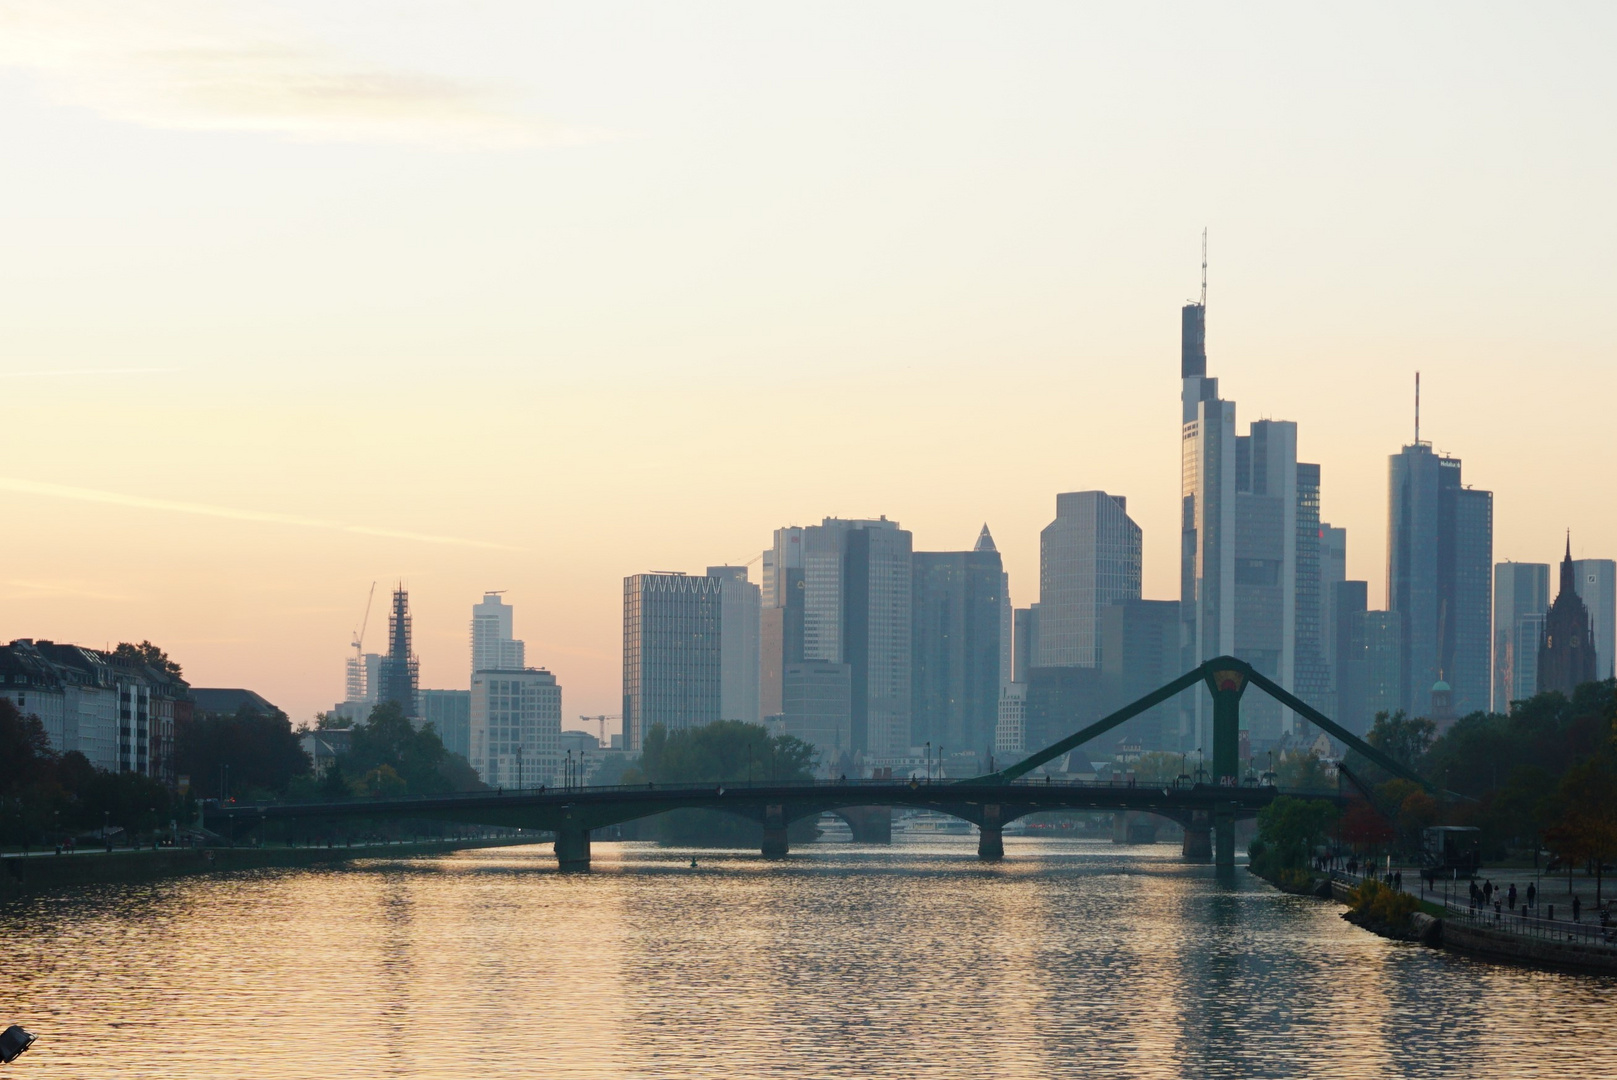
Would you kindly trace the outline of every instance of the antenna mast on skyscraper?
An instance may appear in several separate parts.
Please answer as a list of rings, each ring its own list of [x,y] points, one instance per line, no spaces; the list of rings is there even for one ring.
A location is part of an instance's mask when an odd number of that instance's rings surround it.
[[[1202,239],[1202,262],[1201,267],[1202,275],[1200,304],[1204,309],[1206,305],[1207,285],[1207,228],[1204,227]]]

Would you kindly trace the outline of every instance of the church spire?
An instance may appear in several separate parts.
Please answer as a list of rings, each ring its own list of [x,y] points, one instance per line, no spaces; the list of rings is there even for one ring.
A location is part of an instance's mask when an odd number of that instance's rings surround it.
[[[1560,581],[1560,592],[1564,595],[1570,594],[1576,591],[1574,570],[1570,548],[1570,532],[1568,528],[1567,535],[1565,556],[1561,566]]]

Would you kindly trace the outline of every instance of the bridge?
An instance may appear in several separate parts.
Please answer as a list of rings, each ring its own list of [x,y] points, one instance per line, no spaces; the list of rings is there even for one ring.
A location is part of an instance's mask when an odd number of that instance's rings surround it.
[[[857,841],[889,840],[891,807],[935,810],[977,825],[980,857],[1002,857],[1004,826],[1024,816],[1045,811],[1142,811],[1175,820],[1185,829],[1183,855],[1233,868],[1235,820],[1253,816],[1285,791],[1241,779],[1239,761],[1240,699],[1253,685],[1391,773],[1430,787],[1425,780],[1346,730],[1236,657],[1220,657],[1205,663],[1125,707],[1003,770],[964,780],[924,782],[917,780],[841,780],[794,784],[723,782],[699,784],[547,788],[318,803],[235,804],[208,809],[204,822],[212,827],[349,818],[429,819],[454,823],[553,831],[558,864],[566,870],[589,867],[591,831],[677,809],[705,809],[731,813],[758,822],[763,828],[762,854],[779,857],[789,853],[788,828],[793,821],[833,812],[847,820]],[[1213,756],[1208,783],[1142,785],[1126,782],[1078,782],[1029,779],[1035,769],[1200,683],[1212,695]]]

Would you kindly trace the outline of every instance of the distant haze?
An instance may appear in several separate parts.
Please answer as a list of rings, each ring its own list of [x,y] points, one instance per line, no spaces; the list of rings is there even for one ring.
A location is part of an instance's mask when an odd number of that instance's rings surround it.
[[[310,3],[0,4],[0,134],[8,147],[0,317],[0,638],[160,642],[200,685],[252,687],[301,719],[341,698],[345,649],[372,579],[409,586],[424,687],[467,686],[469,610],[486,589],[504,589],[530,662],[558,674],[567,715],[619,711],[622,576],[752,560],[778,525],[884,514],[913,530],[917,550],[968,549],[986,520],[1003,554],[1017,606],[1036,600],[1038,535],[1062,490],[1122,493],[1144,531],[1145,595],[1178,597],[1179,305],[1199,290],[1199,232],[1210,228],[1209,370],[1246,420],[1297,420],[1300,458],[1322,464],[1323,519],[1348,529],[1348,571],[1384,600],[1387,457],[1412,438],[1412,373],[1423,372],[1422,437],[1464,459],[1466,480],[1495,491],[1495,559],[1553,561],[1569,527],[1575,556],[1617,557],[1611,413],[1617,236],[1616,9],[1600,4],[1212,8],[1200,5]],[[385,604],[377,602],[366,649],[385,646]]]

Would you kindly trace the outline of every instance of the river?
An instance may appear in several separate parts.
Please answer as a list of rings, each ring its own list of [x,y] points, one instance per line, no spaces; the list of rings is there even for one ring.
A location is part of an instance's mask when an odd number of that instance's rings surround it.
[[[548,846],[479,850],[431,860],[362,862],[345,870],[275,870],[99,889],[73,898],[36,898],[0,909],[0,1021],[28,1025],[41,1041],[12,1067],[16,1076],[205,1078],[494,1077],[1093,1077],[1414,1076],[1583,1077],[1610,1073],[1617,1058],[1617,980],[1503,966],[1383,940],[1342,922],[1337,905],[1278,894],[1241,871],[1233,887],[1218,885],[1210,867],[1181,864],[1175,848],[1009,838],[1004,862],[980,864],[972,837],[941,837],[882,848],[813,844],[776,863],[743,853],[681,852],[640,844],[595,844],[593,873],[559,875]]]

